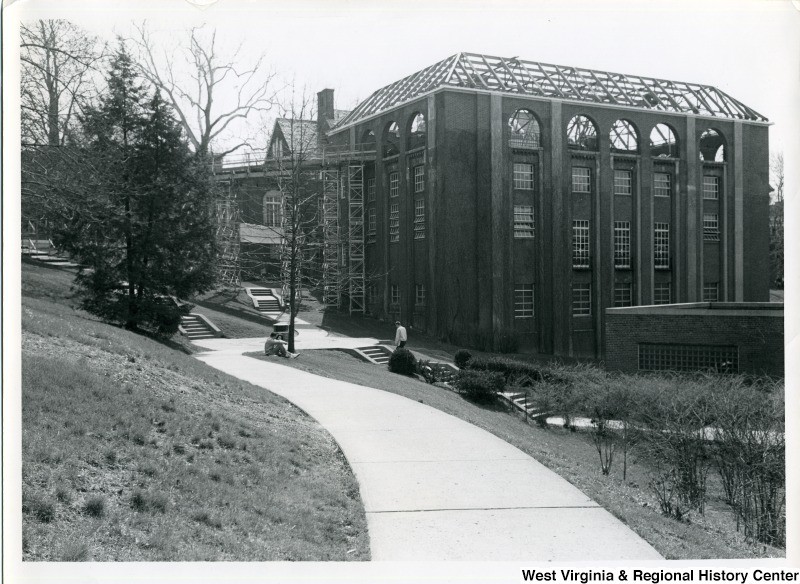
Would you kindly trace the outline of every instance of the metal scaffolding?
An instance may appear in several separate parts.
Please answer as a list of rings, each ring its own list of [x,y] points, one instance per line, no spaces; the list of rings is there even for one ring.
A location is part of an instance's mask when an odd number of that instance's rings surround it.
[[[240,247],[239,226],[240,219],[238,205],[232,190],[229,184],[226,196],[217,202],[216,208],[218,221],[216,235],[218,247],[219,269],[219,280],[223,285],[239,286],[241,282],[239,256]]]
[[[349,164],[347,168],[347,192],[349,216],[348,227],[348,269],[349,295],[349,310],[351,314],[358,312],[365,313],[365,252],[364,229],[364,166]]]
[[[341,298],[340,289],[339,250],[338,200],[339,186],[339,171],[335,169],[323,169],[322,174],[322,198],[320,218],[320,224],[322,232],[323,246],[322,251],[323,301],[326,306],[339,306]]]

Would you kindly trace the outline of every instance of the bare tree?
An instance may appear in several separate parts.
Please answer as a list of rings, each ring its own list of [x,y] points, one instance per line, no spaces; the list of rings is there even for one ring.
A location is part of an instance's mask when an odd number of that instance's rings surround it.
[[[770,229],[770,285],[779,289],[783,289],[784,277],[784,159],[782,151],[770,156],[770,172],[773,189],[769,211]]]
[[[156,42],[145,22],[136,27],[137,34],[132,40],[138,50],[138,61],[142,73],[153,85],[161,90],[165,98],[176,112],[185,133],[197,155],[205,156],[227,139],[225,146],[214,154],[221,157],[249,144],[244,140],[230,140],[226,133],[233,122],[246,120],[253,114],[268,111],[275,100],[271,84],[274,74],[266,71],[263,54],[257,58],[252,66],[241,66],[238,62],[242,57],[241,45],[228,57],[221,55],[217,42],[216,31],[194,27],[188,33],[187,42],[175,47],[166,47]],[[174,65],[182,55],[189,69]]]
[[[77,117],[86,105],[96,97],[97,84],[92,82],[92,75],[105,51],[98,38],[66,20],[39,20],[34,23],[21,25],[21,107],[22,139],[24,145],[62,146],[72,131]]]

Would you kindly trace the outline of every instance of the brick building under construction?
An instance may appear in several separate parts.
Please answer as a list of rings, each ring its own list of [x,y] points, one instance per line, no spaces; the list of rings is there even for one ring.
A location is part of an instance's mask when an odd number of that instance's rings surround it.
[[[327,243],[320,259],[326,284],[325,300],[349,311],[403,321],[412,327],[460,344],[504,349],[514,346],[550,355],[603,356],[604,308],[705,301],[768,302],[768,119],[715,87],[467,53],[460,53],[376,91],[351,112],[335,111],[330,88],[319,93],[317,121],[294,121],[312,129],[316,152],[308,164],[320,172],[320,232]],[[267,167],[293,147],[292,132],[275,124]]]

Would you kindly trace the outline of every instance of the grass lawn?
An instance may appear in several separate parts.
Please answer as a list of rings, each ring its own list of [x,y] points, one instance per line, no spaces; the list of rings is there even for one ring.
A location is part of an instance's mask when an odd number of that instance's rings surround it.
[[[714,476],[709,476],[710,494],[705,516],[693,515],[688,522],[678,522],[661,514],[656,500],[647,487],[648,469],[644,462],[629,459],[627,480],[623,481],[621,458],[616,459],[610,476],[603,476],[600,471],[598,454],[588,434],[553,427],[546,429],[527,424],[523,418],[511,412],[500,403],[489,407],[476,405],[450,390],[391,373],[386,368],[363,362],[342,351],[304,351],[298,359],[282,361],[280,363],[323,376],[389,391],[426,404],[480,427],[516,446],[568,480],[633,529],[668,559],[783,557],[784,550],[746,543],[742,535],[736,531],[733,513],[722,501],[722,494]]]
[[[360,560],[369,559],[366,521],[356,482],[336,443],[317,423],[284,399],[221,373],[167,345],[99,322],[78,309],[66,292],[74,274],[22,264],[22,422],[23,560],[35,561]]]

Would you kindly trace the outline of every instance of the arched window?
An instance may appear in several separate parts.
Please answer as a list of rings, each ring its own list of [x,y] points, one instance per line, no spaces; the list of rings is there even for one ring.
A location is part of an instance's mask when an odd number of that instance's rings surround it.
[[[400,133],[398,124],[392,120],[385,126],[383,134],[383,157],[393,156],[399,153],[399,145]]]
[[[425,146],[426,142],[426,120],[424,115],[418,112],[413,116],[409,125],[407,149],[413,149],[421,146]]]
[[[714,129],[707,129],[701,136],[699,144],[699,156],[701,161],[716,162],[725,162],[725,149],[723,137]]]
[[[638,151],[638,135],[633,125],[628,120],[618,120],[613,123],[609,136],[612,153],[634,153]]]
[[[597,128],[591,120],[585,116],[581,115],[577,115],[570,120],[567,126],[567,137],[568,147],[574,150],[597,151],[598,147]]]
[[[509,140],[509,145],[513,147],[524,148],[538,148],[541,144],[541,135],[540,126],[534,114],[528,110],[524,109],[519,109],[509,118],[508,123],[510,133]]]
[[[675,133],[671,127],[662,123],[658,123],[652,130],[650,136],[650,148],[652,157],[663,158],[678,158],[679,156],[677,139]]]

